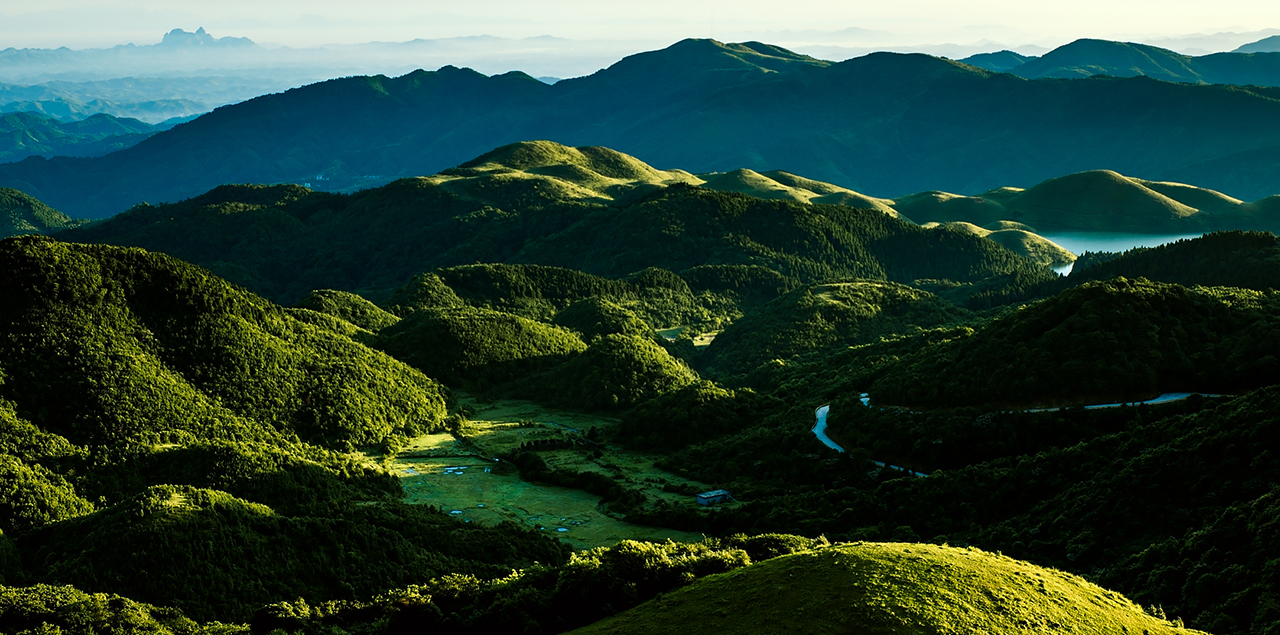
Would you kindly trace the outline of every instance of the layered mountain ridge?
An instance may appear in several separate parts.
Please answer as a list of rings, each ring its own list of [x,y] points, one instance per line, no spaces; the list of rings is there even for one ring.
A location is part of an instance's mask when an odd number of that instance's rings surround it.
[[[434,174],[500,145],[539,137],[570,145],[605,145],[659,166],[677,166],[694,173],[748,169],[760,172],[782,170],[881,197],[926,190],[980,192],[1007,185],[1023,186],[1067,173],[1104,168],[1150,180],[1193,182],[1248,201],[1280,191],[1270,169],[1280,155],[1280,134],[1267,125],[1280,111],[1272,89],[1187,85],[1138,78],[1077,81],[1024,80],[925,55],[874,54],[834,64],[758,44],[728,45],[709,40],[687,40],[667,49],[631,56],[598,73],[549,86],[521,72],[492,76],[450,67],[392,78],[377,76],[333,80],[226,107],[125,150],[95,160],[36,159],[0,166],[0,184],[19,188],[72,215],[103,218],[142,201],[177,201],[227,182],[308,183],[330,191],[366,187],[401,177]],[[1176,139],[1159,131],[1181,129]]]

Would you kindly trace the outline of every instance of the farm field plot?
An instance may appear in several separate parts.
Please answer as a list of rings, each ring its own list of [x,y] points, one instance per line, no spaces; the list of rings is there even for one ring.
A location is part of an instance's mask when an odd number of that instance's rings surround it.
[[[496,456],[530,442],[552,443],[557,449],[540,450],[539,454],[551,468],[596,472],[621,479],[631,488],[640,489],[649,499],[694,506],[693,495],[662,491],[667,483],[687,492],[703,491],[714,487],[685,479],[653,467],[653,457],[621,451],[606,444],[586,441],[593,428],[613,426],[617,421],[608,417],[547,408],[522,400],[481,400],[459,392],[459,404],[471,417],[457,437],[450,434],[435,434],[414,438],[393,457],[373,457],[400,480],[408,502],[436,506],[463,521],[491,525],[508,520],[553,533],[576,547],[587,548],[611,545],[623,539],[701,541],[701,534],[633,524],[602,511],[599,497],[581,490],[522,481],[513,467],[504,465]]]

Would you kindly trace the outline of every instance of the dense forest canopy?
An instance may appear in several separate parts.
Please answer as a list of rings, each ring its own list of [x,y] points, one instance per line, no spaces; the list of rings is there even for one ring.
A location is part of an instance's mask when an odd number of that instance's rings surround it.
[[[1215,633],[1269,633],[1277,620],[1274,547],[1277,337],[1273,234],[1234,231],[1118,255],[1087,254],[1065,278],[963,227],[921,228],[885,212],[720,192],[679,182],[625,193],[608,180],[648,174],[619,155],[595,150],[546,157],[536,145],[489,156],[463,168],[488,175],[567,159],[594,194],[579,199],[520,186],[486,202],[443,181],[407,180],[349,196],[287,186],[228,186],[181,204],[139,208],[110,221],[59,235],[100,240],[88,245],[29,235],[0,242],[0,488],[0,615],[24,627],[95,625],[104,632],[391,632],[428,626],[447,633],[500,628],[541,634],[582,627],[631,608],[669,607],[732,579],[749,588],[792,555],[849,561],[853,541],[901,542],[944,560],[1000,551],[983,565],[1058,580],[1155,631],[1181,624]],[[502,426],[546,443],[520,444],[482,456],[492,469],[529,486],[578,492],[616,521],[704,534],[704,542],[633,542],[577,551],[529,523],[468,523],[412,496],[391,461],[421,452],[427,437],[478,449],[498,427],[472,419],[478,407],[517,401],[599,417],[590,431],[519,419]],[[1078,406],[1196,391],[1221,395],[1105,409]],[[705,508],[690,500],[702,483],[731,490],[735,501]],[[814,408],[826,404],[835,450],[814,437]],[[164,245],[165,253],[109,245],[115,236]],[[1061,569],[1128,596],[1143,609],[1078,580],[1034,565]],[[930,598],[937,581],[910,587]]]

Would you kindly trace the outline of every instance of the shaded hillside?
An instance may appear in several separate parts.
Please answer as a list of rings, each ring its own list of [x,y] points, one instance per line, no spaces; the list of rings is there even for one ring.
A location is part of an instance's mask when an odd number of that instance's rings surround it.
[[[1189,289],[1176,285],[1118,278],[1111,281],[1087,283],[999,318],[969,336],[923,349],[889,368],[869,389],[877,403],[911,406],[1045,406],[1141,400],[1163,393],[1181,391],[1235,392],[1280,381],[1274,293],[1209,287]]]
[[[677,172],[660,173],[630,157],[601,148],[574,149],[541,141],[505,148],[436,177],[405,180],[349,195],[316,192],[295,186],[223,186],[185,202],[160,206],[139,206],[104,223],[64,234],[70,240],[142,246],[194,262],[268,297],[291,304],[316,287],[355,291],[380,301],[416,273],[477,262],[547,264],[616,279],[654,266],[677,272],[708,265],[763,265],[782,276],[806,281],[832,277],[860,277],[908,282],[922,277],[974,282],[996,275],[1039,272],[1036,266],[991,242],[956,231],[923,229],[883,213],[842,206],[767,200],[689,186]],[[496,287],[495,308],[514,311],[506,287]]]
[[[95,157],[132,147],[161,130],[136,119],[120,118],[105,114],[97,114],[82,120],[62,122],[51,116],[34,112],[10,112],[0,115],[0,163],[14,162],[33,156]]]
[[[1152,616],[1127,598],[1078,577],[979,550],[930,545],[894,543],[857,543],[836,545],[780,557],[703,580],[572,633],[644,634],[649,633],[812,633],[853,632],[881,635],[940,632],[1018,633],[1041,627],[1064,632],[1125,632],[1157,634],[1198,633]]]
[[[0,188],[0,239],[24,234],[46,234],[59,230],[74,227],[85,222],[71,219],[64,214],[21,192],[10,188]]]
[[[1280,111],[1273,89],[1173,84],[1143,78],[1078,81],[1030,81],[924,55],[874,54],[833,64],[757,43],[736,45],[688,39],[666,49],[635,55],[593,75],[548,85],[517,72],[491,77],[454,66],[397,77],[352,77],[325,82],[224,107],[121,152],[97,159],[32,159],[0,168],[0,185],[16,187],[74,215],[98,218],[116,214],[138,203],[181,200],[227,182],[308,183],[327,189],[348,189],[384,183],[398,177],[434,174],[496,147],[524,139],[545,138],[567,144],[609,146],[655,165],[676,166],[694,173],[748,169],[761,173],[778,169],[881,197],[926,190],[978,192],[1005,185],[1025,185],[1063,174],[1102,167],[1151,179],[1179,178],[1252,200],[1280,191],[1273,175],[1280,135],[1270,124]],[[1257,167],[1243,179],[1241,168]]]

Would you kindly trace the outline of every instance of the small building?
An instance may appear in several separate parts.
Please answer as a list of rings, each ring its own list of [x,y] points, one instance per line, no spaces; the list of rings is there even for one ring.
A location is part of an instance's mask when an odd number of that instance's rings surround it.
[[[704,506],[724,503],[729,502],[734,500],[730,492],[723,489],[719,489],[697,494],[696,499],[697,503]]]

